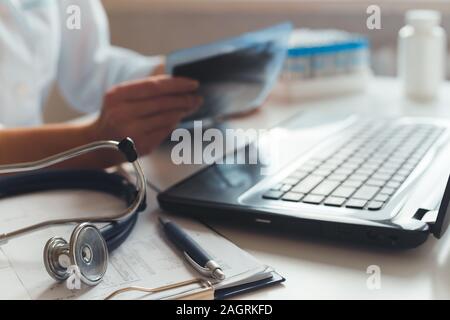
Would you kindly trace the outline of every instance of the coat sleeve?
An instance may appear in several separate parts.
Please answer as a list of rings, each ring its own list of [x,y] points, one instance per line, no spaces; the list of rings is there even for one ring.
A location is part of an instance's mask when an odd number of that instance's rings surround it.
[[[58,85],[62,94],[72,107],[82,112],[89,113],[98,111],[102,104],[104,93],[113,85],[124,81],[146,77],[151,74],[152,70],[162,62],[161,57],[147,57],[126,49],[112,46],[110,42],[109,26],[104,8],[99,0],[81,0],[75,1],[59,0],[61,27],[61,40],[57,77]],[[80,11],[80,29],[72,29],[67,26],[68,21],[73,9]]]

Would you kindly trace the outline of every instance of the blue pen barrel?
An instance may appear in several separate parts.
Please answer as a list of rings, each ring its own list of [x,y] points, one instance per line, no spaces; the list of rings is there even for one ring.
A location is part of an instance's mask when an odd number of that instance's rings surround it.
[[[195,240],[191,238],[188,234],[171,222],[168,222],[163,225],[165,231],[168,236],[173,242],[181,251],[185,252],[195,261],[202,267],[205,267],[207,262],[212,259],[206,251],[199,246]]]

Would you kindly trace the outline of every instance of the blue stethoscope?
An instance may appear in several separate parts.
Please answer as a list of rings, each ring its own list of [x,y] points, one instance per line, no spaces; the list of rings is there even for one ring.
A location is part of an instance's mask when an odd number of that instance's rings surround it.
[[[69,242],[60,237],[53,237],[46,243],[43,254],[45,267],[50,276],[59,281],[67,280],[71,274],[71,268],[75,266],[79,272],[80,280],[84,283],[91,286],[99,283],[106,272],[108,264],[108,253],[120,246],[128,237],[136,224],[138,213],[146,208],[146,179],[138,160],[138,156],[133,142],[129,137],[120,142],[112,141],[104,141],[96,142],[83,146],[34,162],[0,166],[0,174],[9,173],[22,173],[18,175],[4,177],[0,179],[0,199],[12,196],[42,191],[67,189],[83,189],[107,193],[119,198],[126,202],[127,208],[120,213],[104,217],[88,216],[84,217],[50,220],[12,231],[8,233],[0,234],[0,245],[4,244],[14,238],[41,229],[56,225],[71,224],[77,224],[71,235]],[[55,170],[39,172],[23,173],[43,169],[67,160],[100,149],[113,149],[121,152],[132,165],[136,175],[136,180],[134,184],[121,175],[104,171],[92,170]],[[109,223],[99,229],[92,223]]]

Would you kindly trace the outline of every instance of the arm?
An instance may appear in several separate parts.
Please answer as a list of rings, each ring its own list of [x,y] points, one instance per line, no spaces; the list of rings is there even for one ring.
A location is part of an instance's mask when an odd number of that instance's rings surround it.
[[[95,141],[104,140],[121,140],[126,137],[131,137],[135,142],[138,151],[141,156],[147,154],[155,148],[174,130],[181,119],[196,111],[202,102],[201,98],[194,94],[199,85],[196,81],[182,78],[173,78],[166,76],[155,76],[142,80],[124,83],[114,87],[105,95],[102,111],[96,120],[87,124],[53,124],[32,128],[0,129],[0,165],[38,160],[63,151]],[[113,151],[99,151],[62,163],[58,167],[76,167],[103,168],[118,164],[124,161],[121,155]]]
[[[70,105],[80,111],[87,113],[98,111],[101,106],[104,93],[115,85],[126,81],[145,78],[149,76],[162,73],[163,58],[158,56],[150,57],[144,56],[130,50],[111,45],[108,21],[103,6],[99,0],[82,0],[76,1],[81,10],[81,30],[70,30],[65,26],[66,8],[74,1],[64,0],[58,0],[61,19],[61,40],[57,79],[60,91]]]
[[[93,134],[91,124],[76,125],[68,124],[55,124],[32,128],[26,128],[4,129],[0,130],[0,150],[8,150],[8,152],[0,152],[0,164],[7,164],[34,161],[89,143],[93,141]],[[94,152],[94,153],[73,159],[63,163],[59,167],[63,168],[67,167],[102,168],[112,166],[121,162],[120,155],[107,151]]]

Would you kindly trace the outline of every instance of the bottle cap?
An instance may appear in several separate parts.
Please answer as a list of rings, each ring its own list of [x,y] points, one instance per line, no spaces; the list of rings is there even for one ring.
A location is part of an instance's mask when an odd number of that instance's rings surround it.
[[[432,27],[440,24],[441,20],[441,14],[439,11],[431,10],[409,10],[406,14],[406,23],[411,25],[415,27]]]

